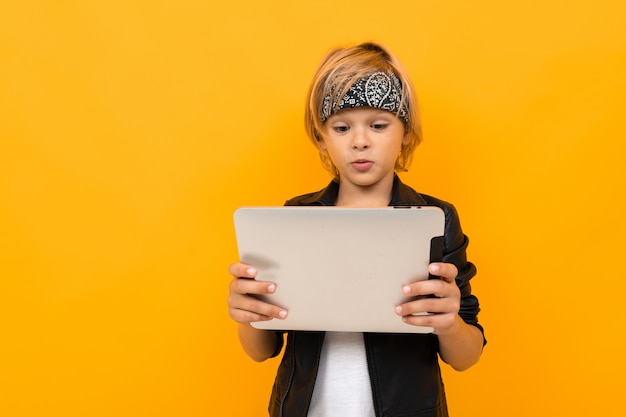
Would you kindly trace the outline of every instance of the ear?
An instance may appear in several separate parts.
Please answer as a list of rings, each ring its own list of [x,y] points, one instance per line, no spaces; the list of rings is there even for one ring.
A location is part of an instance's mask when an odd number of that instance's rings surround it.
[[[409,144],[410,142],[410,136],[408,132],[405,132],[405,133],[402,139],[402,145],[405,146]]]
[[[321,135],[317,135],[317,140],[316,144],[319,151],[321,152],[326,151],[326,145],[322,136]]]

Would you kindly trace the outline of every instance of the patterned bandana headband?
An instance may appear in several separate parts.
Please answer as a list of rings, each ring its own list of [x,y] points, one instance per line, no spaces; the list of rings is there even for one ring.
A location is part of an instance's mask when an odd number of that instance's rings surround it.
[[[322,108],[321,121],[324,122],[333,114],[342,109],[360,107],[371,107],[386,110],[395,114],[406,123],[408,124],[408,113],[405,106],[401,105],[402,89],[402,84],[396,75],[392,72],[384,72],[378,71],[365,76],[357,80],[340,100],[338,96],[340,93],[338,86],[334,85],[331,89],[330,93],[325,97]],[[331,104],[331,97],[334,97]]]

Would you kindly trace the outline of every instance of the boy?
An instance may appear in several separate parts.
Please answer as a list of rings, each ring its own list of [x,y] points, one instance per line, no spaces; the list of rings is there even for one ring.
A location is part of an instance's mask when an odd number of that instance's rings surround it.
[[[409,164],[414,150],[422,138],[414,90],[406,70],[390,52],[378,44],[365,43],[331,51],[323,60],[314,77],[308,93],[305,123],[310,138],[319,151],[322,162],[334,178],[325,189],[288,200],[286,205],[310,205],[356,207],[377,207],[405,205],[433,205],[444,209],[446,219],[443,262],[429,265],[430,273],[442,279],[416,282],[402,288],[404,296],[433,295],[437,297],[424,297],[396,306],[397,317],[409,325],[434,327],[433,334],[394,334],[290,331],[282,360],[276,378],[269,407],[270,416],[424,416],[443,417],[448,415],[445,395],[437,357],[458,370],[468,369],[479,360],[485,341],[482,328],[478,323],[479,300],[471,293],[469,281],[475,274],[475,267],[466,260],[467,237],[463,234],[456,211],[449,203],[418,193],[400,181],[395,171],[404,171]],[[254,360],[261,361],[279,355],[283,346],[283,333],[254,329],[249,322],[285,318],[288,312],[278,307],[258,300],[249,294],[269,294],[279,290],[274,283],[256,281],[254,266],[235,263],[230,266],[229,315],[239,324],[239,336],[243,349]],[[413,315],[421,312],[435,313],[428,315]]]

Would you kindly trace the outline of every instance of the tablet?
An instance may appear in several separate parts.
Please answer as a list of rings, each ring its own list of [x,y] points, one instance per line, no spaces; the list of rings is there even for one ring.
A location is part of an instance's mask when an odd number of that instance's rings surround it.
[[[378,208],[304,207],[285,206],[281,207],[241,207],[234,212],[234,222],[240,261],[257,268],[256,280],[275,282],[277,287],[274,294],[258,297],[288,310],[288,317],[283,320],[276,319],[251,323],[255,328],[264,329],[412,333],[430,333],[433,328],[408,325],[394,311],[395,306],[408,300],[401,292],[405,284],[430,278],[427,268],[430,262],[440,261],[442,256],[445,216],[441,208],[430,206],[410,206]]]

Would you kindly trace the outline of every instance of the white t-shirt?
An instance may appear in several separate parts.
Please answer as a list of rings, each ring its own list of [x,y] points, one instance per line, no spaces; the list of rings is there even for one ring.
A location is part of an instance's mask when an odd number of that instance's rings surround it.
[[[320,363],[311,403],[308,413],[308,417],[326,417],[331,416],[354,417],[375,417],[371,388],[364,343],[362,333],[338,332],[326,332],[322,349]]]

